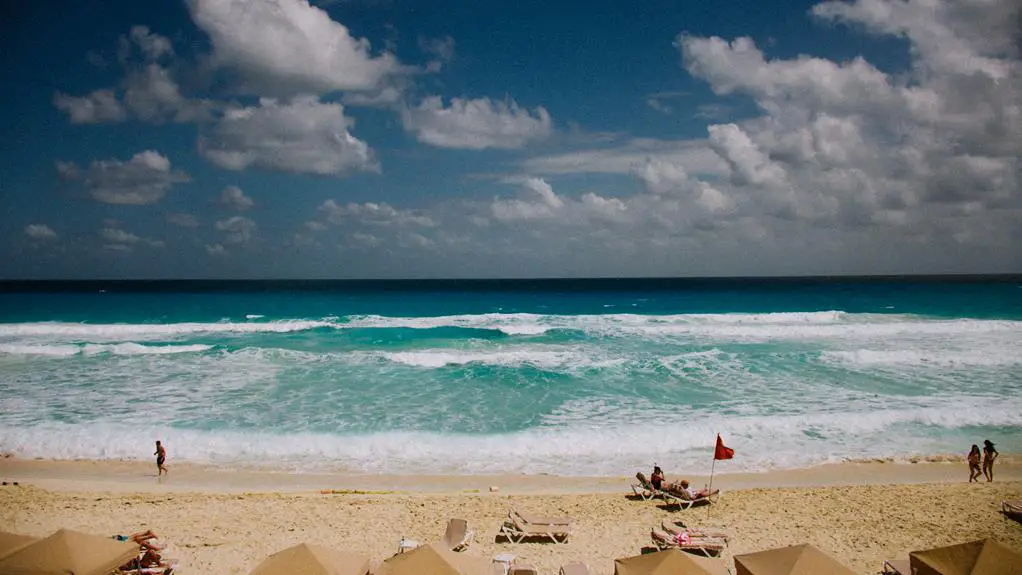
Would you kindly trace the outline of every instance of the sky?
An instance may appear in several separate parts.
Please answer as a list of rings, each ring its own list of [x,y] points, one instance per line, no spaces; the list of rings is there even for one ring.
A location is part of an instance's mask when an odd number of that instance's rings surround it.
[[[617,2],[349,0],[112,0],[100,2],[3,2],[0,41],[5,87],[0,93],[0,277],[8,279],[612,277],[1022,273],[1022,4],[1016,0],[758,0]]]

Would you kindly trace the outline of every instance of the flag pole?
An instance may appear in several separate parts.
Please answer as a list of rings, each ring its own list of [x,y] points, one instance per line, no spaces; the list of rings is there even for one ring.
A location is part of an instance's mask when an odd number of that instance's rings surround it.
[[[707,490],[708,494],[707,499],[712,495],[712,483],[714,474],[716,458],[716,440],[715,438],[714,451],[713,461],[711,464],[711,473]],[[710,508],[713,505],[707,505],[707,515],[709,518],[710,512]],[[717,438],[719,438],[719,431],[716,435]]]

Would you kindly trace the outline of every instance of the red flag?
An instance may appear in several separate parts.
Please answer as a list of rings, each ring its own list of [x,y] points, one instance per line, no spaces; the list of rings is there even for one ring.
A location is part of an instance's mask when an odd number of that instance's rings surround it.
[[[716,442],[714,458],[716,460],[721,460],[732,459],[734,456],[734,450],[725,446],[719,434],[718,433]]]

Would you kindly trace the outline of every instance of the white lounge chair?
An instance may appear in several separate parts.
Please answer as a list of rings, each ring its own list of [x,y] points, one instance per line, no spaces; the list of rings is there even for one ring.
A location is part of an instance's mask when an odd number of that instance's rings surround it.
[[[468,530],[467,521],[463,519],[453,518],[448,522],[443,539],[444,544],[453,551],[461,551],[467,548],[474,539],[474,530]]]
[[[528,538],[548,538],[555,543],[567,543],[572,527],[573,521],[569,518],[537,516],[511,509],[508,514],[507,518],[501,526],[498,535],[503,535],[512,542],[519,543]]]
[[[882,571],[881,570],[882,575],[910,575],[911,573],[910,561],[906,558],[901,560],[884,560]]]
[[[686,551],[712,558],[713,557],[718,557],[727,545],[727,543],[721,539],[710,538],[706,537],[694,537],[684,540],[665,531],[653,528],[651,531],[651,541],[658,550],[675,549]]]

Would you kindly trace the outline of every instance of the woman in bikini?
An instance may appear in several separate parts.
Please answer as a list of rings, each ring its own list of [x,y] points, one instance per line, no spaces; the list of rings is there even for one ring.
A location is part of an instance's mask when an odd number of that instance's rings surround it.
[[[981,455],[978,445],[973,444],[967,459],[970,473],[969,482],[978,482],[978,478],[981,474],[980,465]]]
[[[987,480],[987,482],[993,482],[993,465],[999,454],[990,440],[984,440],[983,457],[983,473]]]

